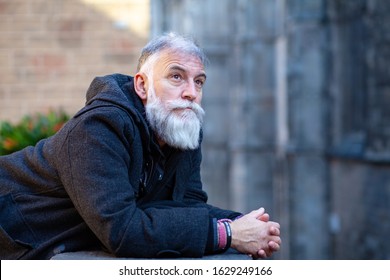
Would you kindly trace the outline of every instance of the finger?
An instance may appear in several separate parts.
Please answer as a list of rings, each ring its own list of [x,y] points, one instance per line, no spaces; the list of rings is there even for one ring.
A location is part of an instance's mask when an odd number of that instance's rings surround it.
[[[251,211],[248,215],[249,216],[257,218],[264,214],[265,213],[265,209],[262,207],[256,210]]]
[[[258,257],[261,258],[267,258],[267,254],[266,254],[265,250],[261,249],[257,252]]]
[[[280,248],[280,246],[277,242],[271,241],[268,243],[268,246],[271,251],[275,251],[274,252],[279,250]]]
[[[264,213],[264,214],[257,218],[260,220],[264,222],[268,222],[269,220],[269,214],[268,213]]]
[[[280,231],[279,228],[272,226],[271,228],[270,226],[269,233],[272,235],[278,236],[280,235]]]

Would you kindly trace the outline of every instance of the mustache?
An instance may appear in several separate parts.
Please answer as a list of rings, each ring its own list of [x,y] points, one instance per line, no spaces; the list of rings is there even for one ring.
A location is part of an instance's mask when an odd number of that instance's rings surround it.
[[[199,117],[203,117],[205,113],[204,109],[198,104],[190,101],[184,100],[172,100],[166,102],[166,108],[170,110],[189,109],[190,109]]]

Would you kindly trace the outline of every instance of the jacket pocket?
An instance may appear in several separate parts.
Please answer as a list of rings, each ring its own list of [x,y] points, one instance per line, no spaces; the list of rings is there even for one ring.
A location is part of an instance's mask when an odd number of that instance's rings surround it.
[[[24,220],[22,215],[19,211],[16,204],[10,194],[0,197],[0,259],[18,259],[22,257],[30,250],[33,248],[33,244],[35,243],[35,239],[33,233],[27,225]]]

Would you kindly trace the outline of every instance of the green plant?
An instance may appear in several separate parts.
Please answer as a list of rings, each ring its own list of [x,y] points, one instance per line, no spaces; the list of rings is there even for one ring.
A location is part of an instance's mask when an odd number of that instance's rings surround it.
[[[40,140],[53,135],[63,126],[63,124],[69,120],[69,116],[63,111],[56,111],[52,110],[45,114],[39,113],[32,115],[28,115],[22,118],[20,122],[14,125],[7,121],[0,122],[0,155],[4,155],[12,153],[28,146],[35,145]]]

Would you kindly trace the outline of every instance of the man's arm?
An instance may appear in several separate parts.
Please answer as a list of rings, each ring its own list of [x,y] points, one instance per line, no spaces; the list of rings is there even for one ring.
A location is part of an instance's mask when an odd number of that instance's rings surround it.
[[[191,165],[190,170],[191,170],[190,175],[186,183],[186,190],[184,195],[183,200],[190,205],[207,208],[209,212],[211,217],[218,219],[231,219],[233,220],[239,216],[241,216],[241,213],[235,211],[224,209],[219,208],[214,206],[207,203],[208,198],[207,193],[203,190],[200,172],[200,168],[202,157],[201,148],[197,148],[199,149],[189,152],[188,153],[188,158],[187,158]]]

